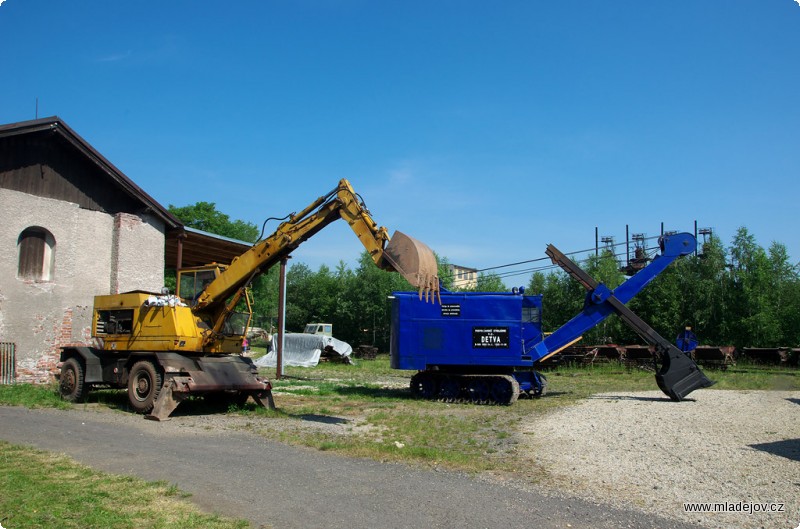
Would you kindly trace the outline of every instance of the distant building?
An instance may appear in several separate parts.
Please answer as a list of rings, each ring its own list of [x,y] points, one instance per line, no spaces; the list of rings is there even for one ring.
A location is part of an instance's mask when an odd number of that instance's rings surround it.
[[[462,266],[453,264],[449,264],[448,269],[453,280],[453,288],[458,289],[469,289],[477,287],[478,273],[477,269]]]
[[[249,246],[186,228],[163,207],[135,184],[57,117],[0,125],[0,347],[0,371],[6,381],[10,369],[20,382],[49,382],[56,371],[61,346],[72,344],[90,344],[93,301],[95,295],[139,290],[159,292],[164,284],[164,272],[167,261],[174,268],[212,262],[228,262]],[[9,370],[9,356],[15,359]]]

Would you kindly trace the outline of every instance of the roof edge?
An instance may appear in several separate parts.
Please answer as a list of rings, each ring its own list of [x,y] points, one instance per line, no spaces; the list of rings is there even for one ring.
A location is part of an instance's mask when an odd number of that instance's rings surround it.
[[[95,149],[83,138],[71,128],[58,116],[52,116],[46,118],[0,125],[0,138],[31,133],[41,131],[51,130],[60,135],[74,146],[117,183],[128,194],[141,202],[163,220],[166,224],[168,229],[183,228],[183,223],[174,216],[163,206],[136,184],[126,175]]]

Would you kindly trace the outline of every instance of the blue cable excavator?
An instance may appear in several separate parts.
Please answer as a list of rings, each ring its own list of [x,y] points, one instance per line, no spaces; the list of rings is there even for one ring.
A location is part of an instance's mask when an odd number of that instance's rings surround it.
[[[696,239],[688,233],[661,236],[659,242],[661,254],[613,291],[595,280],[551,244],[546,251],[551,260],[588,290],[582,312],[546,337],[541,328],[542,295],[525,295],[523,288],[508,293],[456,292],[440,290],[440,303],[432,303],[413,292],[394,292],[391,298],[391,367],[397,369],[418,371],[411,379],[411,393],[422,398],[451,402],[469,402],[477,404],[511,404],[521,395],[539,397],[545,392],[546,378],[536,370],[539,363],[578,340],[584,333],[615,313],[653,348],[657,385],[671,400],[681,401],[694,390],[713,385],[690,357],[660,335],[625,305],[672,262],[695,251]]]

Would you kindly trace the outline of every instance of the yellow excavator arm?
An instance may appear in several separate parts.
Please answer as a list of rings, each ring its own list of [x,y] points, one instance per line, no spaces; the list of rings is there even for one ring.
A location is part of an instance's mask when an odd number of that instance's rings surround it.
[[[400,232],[395,232],[390,239],[387,229],[376,224],[360,198],[346,179],[341,179],[337,187],[279,225],[275,232],[257,243],[237,258],[211,281],[199,295],[193,305],[194,311],[211,315],[214,331],[219,332],[226,316],[244,295],[244,290],[258,274],[264,273],[287,256],[302,243],[339,218],[347,222],[364,246],[377,266],[385,270],[398,272],[419,290],[419,296],[435,298],[439,292],[438,267],[433,251],[425,244]]]

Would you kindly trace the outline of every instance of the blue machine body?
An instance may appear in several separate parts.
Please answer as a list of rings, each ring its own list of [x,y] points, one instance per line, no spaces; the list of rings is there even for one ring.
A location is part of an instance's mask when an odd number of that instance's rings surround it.
[[[534,350],[535,345],[542,342],[543,336],[541,325],[542,296],[517,293],[441,292],[441,304],[433,304],[420,299],[415,292],[394,292],[392,298],[392,323],[391,366],[396,369],[419,370],[445,366],[463,372],[512,372],[519,368],[532,368],[535,362],[541,358]],[[520,382],[522,390],[527,390],[528,376],[522,376]]]
[[[525,352],[542,340],[541,317],[542,295],[530,296],[508,293],[479,293],[469,292],[455,293],[442,291],[440,304],[433,304],[419,299],[415,292],[394,292],[392,302],[392,368],[423,370],[432,365],[473,365],[531,367],[535,359]]]

